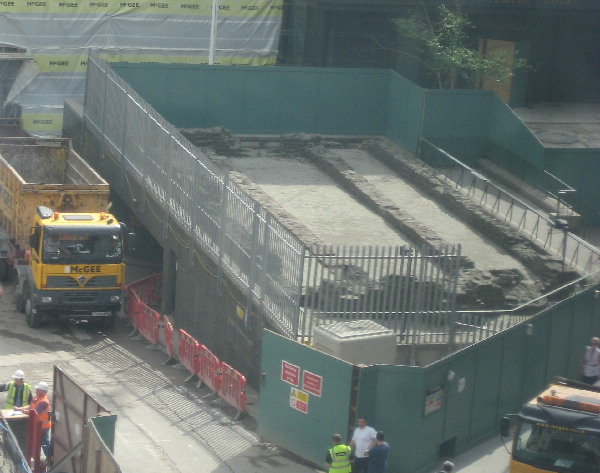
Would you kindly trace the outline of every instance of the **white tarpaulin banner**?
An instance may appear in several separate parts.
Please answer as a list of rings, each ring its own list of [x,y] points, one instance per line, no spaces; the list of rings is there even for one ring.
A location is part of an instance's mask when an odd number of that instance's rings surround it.
[[[5,1],[0,1],[0,45],[10,45],[25,49],[32,61],[24,63],[5,102],[21,106],[24,129],[34,135],[60,135],[62,126],[62,110],[65,98],[83,99],[88,50],[99,49],[109,52],[110,61],[208,64],[211,51],[212,5],[217,5],[216,32],[212,46],[214,64],[227,65],[267,65],[275,63],[284,0],[244,0],[134,1]]]

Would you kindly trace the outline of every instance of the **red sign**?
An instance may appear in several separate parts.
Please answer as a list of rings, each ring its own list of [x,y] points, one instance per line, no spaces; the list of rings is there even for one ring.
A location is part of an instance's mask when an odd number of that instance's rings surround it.
[[[321,397],[323,379],[322,377],[305,370],[304,369],[302,380],[302,389],[316,396]]]
[[[281,379],[286,382],[295,386],[298,386],[299,382],[300,367],[285,361],[282,361]]]
[[[303,413],[307,414],[308,410],[308,405],[305,403],[297,399],[295,407],[296,409],[297,410]]]
[[[308,403],[298,399],[294,397],[290,397],[290,406],[296,410],[303,413],[307,414],[308,412]]]

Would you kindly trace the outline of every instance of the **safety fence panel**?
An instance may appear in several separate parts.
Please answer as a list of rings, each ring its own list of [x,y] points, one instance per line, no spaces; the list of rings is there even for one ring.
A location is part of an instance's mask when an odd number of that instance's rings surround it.
[[[173,327],[167,316],[163,314],[162,318],[163,336],[164,342],[168,356],[172,359],[175,355],[174,350],[173,336],[174,332]]]
[[[26,460],[33,473],[41,472],[46,470],[45,466],[42,466],[40,462],[41,444],[42,431],[41,424],[42,423],[37,412],[33,410],[29,412],[28,420],[27,441],[26,456]]]
[[[192,375],[196,375],[202,384],[206,385],[213,393],[217,393],[221,399],[241,413],[246,411],[246,378],[240,373],[229,365],[220,361],[216,355],[204,345],[201,344],[183,329],[178,329],[178,360]],[[171,359],[175,358],[173,326],[166,315],[161,316],[158,312],[147,305],[146,300],[150,299],[158,303],[160,293],[157,292],[161,284],[161,275],[155,275],[127,285],[127,314],[137,331],[153,344],[162,346]]]
[[[161,297],[162,283],[162,275],[157,273],[156,273],[127,285],[127,288],[135,293],[145,304],[150,305],[154,304],[160,301]]]
[[[159,328],[160,316],[158,312],[152,309],[145,304],[141,304],[141,306],[138,317],[138,325],[137,329],[144,338],[153,344],[158,344],[159,340]]]
[[[139,316],[141,309],[142,304],[141,300],[135,291],[133,287],[127,285],[126,290],[126,297],[125,312],[134,328],[137,330],[139,325]]]
[[[455,309],[455,291],[460,272],[461,254],[460,245],[443,245],[437,248],[427,245],[417,248],[405,246],[376,247],[314,245],[306,258],[304,284],[306,295],[296,331],[299,341],[312,343],[314,327],[343,321],[358,320],[371,320],[391,330],[398,335],[400,344],[429,343],[448,343],[452,336],[451,330]]]
[[[159,343],[160,335],[160,323],[161,317],[159,313],[150,307],[151,304],[160,301],[161,293],[162,276],[159,274],[155,274],[130,284],[126,288],[127,299],[126,306],[126,313],[133,326],[146,340],[155,345]]]
[[[233,182],[178,130],[161,116],[96,55],[92,54],[89,58],[84,122],[89,135],[101,137],[100,155],[109,157],[100,165],[110,167],[110,160],[119,167],[115,190],[126,195],[143,192],[136,197],[146,209],[144,224],[151,228],[156,224],[163,231],[155,230],[154,236],[160,241],[174,238],[190,251],[190,265],[207,254],[217,266],[218,288],[224,284],[223,279],[227,275],[245,294],[247,311],[244,322],[249,323],[252,305],[256,306],[272,325],[289,337],[295,337],[293,331],[298,319],[305,248],[301,241],[288,229],[277,221],[238,185]]]
[[[217,357],[207,348],[203,345],[201,345],[201,349],[196,358],[196,367],[195,371],[201,382],[214,392],[219,392],[221,388],[222,382],[221,363]]]
[[[239,412],[244,412],[246,409],[246,378],[226,363],[222,362],[221,364],[222,382],[221,388],[218,394],[223,400],[234,407]]]
[[[198,355],[201,349],[199,343],[184,330],[180,329],[179,332],[179,358],[180,364],[187,368],[192,374],[197,374],[195,370],[196,368],[195,359]]]

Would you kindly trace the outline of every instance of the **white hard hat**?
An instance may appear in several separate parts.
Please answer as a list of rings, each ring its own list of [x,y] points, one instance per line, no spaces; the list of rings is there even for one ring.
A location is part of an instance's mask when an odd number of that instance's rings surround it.
[[[35,389],[38,389],[47,392],[49,388],[48,383],[43,381],[40,381],[36,387]]]
[[[25,375],[23,370],[16,370],[12,376],[12,378],[17,379],[24,379]]]

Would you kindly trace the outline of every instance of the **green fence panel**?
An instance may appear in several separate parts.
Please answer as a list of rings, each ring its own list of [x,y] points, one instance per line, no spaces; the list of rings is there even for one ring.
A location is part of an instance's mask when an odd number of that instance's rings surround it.
[[[326,68],[206,66],[202,65],[132,64],[112,63],[111,67],[150,103],[165,118],[179,128],[207,128],[222,125],[235,133],[246,134],[315,133],[332,135],[385,134],[387,115],[390,72],[386,70],[368,69],[359,70]]]
[[[598,183],[598,171],[600,167],[600,149],[574,148],[549,148],[545,150],[544,163],[544,168],[575,189],[577,193],[565,195],[566,200],[573,205],[590,220],[591,225],[600,225],[600,187]]]
[[[600,332],[600,305],[595,290],[575,295],[560,304],[552,314],[553,338],[549,340],[550,347],[549,360],[549,365],[556,367],[556,373],[547,373],[551,376],[557,375],[575,379],[579,379],[579,365],[585,347],[592,336],[598,336]]]
[[[522,348],[525,346],[527,337],[525,328],[521,326],[517,326],[496,336],[502,341],[502,359],[501,370],[497,375],[500,380],[500,386],[502,386],[502,395],[498,402],[498,411],[500,415],[507,413],[517,412],[524,400],[525,361],[526,361],[524,352]]]
[[[377,365],[360,369],[358,393],[359,393],[357,415],[365,416],[373,428],[384,431],[386,438],[391,447],[388,459],[389,471],[394,472],[409,472],[414,470],[435,452],[429,450],[436,447],[431,438],[427,439],[428,430],[423,422],[424,403],[423,385],[424,369],[402,366]],[[415,448],[415,442],[422,438],[419,448]]]
[[[425,98],[425,108],[422,135],[438,146],[467,164],[472,165],[481,157],[484,151],[488,133],[490,104],[494,95],[488,91],[460,90],[427,90]]]
[[[489,103],[490,111],[490,124],[488,138],[490,142],[500,145],[510,153],[517,156],[538,167],[543,169],[543,155],[544,151],[543,147],[535,136],[529,129],[501,99],[497,95],[493,94]]]
[[[556,368],[550,364],[548,358],[550,351],[549,341],[552,337],[553,331],[553,326],[550,314],[543,314],[545,315],[532,318],[524,328],[526,336],[521,347],[523,364],[523,396],[528,399],[534,396],[551,378],[550,371],[555,371]],[[528,332],[527,325],[530,327]],[[564,332],[560,335],[564,336]]]
[[[343,437],[348,433],[353,366],[347,363],[306,346],[264,329],[262,338],[262,350],[261,367],[263,374],[259,402],[259,419],[258,432],[260,436],[269,441],[274,442],[293,453],[318,465],[323,465],[327,449],[331,447],[331,434],[340,433]]]
[[[95,417],[89,419],[94,425],[96,429],[102,440],[111,453],[114,452],[115,432],[117,416],[113,414],[111,415],[106,415]]]
[[[471,411],[476,414],[472,416],[469,432],[470,439],[467,443],[471,443],[487,436],[496,429],[500,415],[498,403],[503,389],[500,378],[497,374],[501,372],[502,366],[503,343],[501,339],[494,337],[482,342],[477,351],[475,376],[473,381],[474,387]]]
[[[418,147],[424,110],[424,106],[425,90],[417,86],[398,74],[391,72],[390,85],[388,99],[388,110],[386,134],[389,138],[405,148],[410,152],[416,153]]]
[[[445,412],[444,434],[443,443],[449,443],[448,451],[453,452],[455,451],[453,444],[458,446],[470,443],[469,434],[469,427],[473,415],[480,415],[471,409],[475,387],[476,380],[475,376],[477,364],[477,350],[468,350],[459,357],[453,358],[450,368],[455,374],[454,379],[448,383],[448,400]]]

